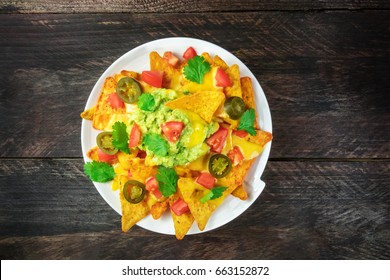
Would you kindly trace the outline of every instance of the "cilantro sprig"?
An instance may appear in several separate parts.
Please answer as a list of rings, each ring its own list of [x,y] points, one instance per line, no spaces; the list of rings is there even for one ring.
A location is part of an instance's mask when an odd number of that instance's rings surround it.
[[[254,127],[255,116],[255,112],[253,108],[249,108],[251,109],[246,110],[242,116],[241,116],[239,125],[238,126],[238,130],[242,130],[247,131],[250,135],[255,136],[257,133]]]
[[[107,163],[103,162],[93,161],[94,162],[89,162],[84,164],[84,172],[92,181],[97,182],[107,182],[112,180],[115,176],[115,172],[113,166]]]
[[[163,195],[163,196],[167,197],[175,193],[176,193],[177,186],[178,176],[176,172],[173,168],[168,168],[163,166],[159,166],[158,169],[158,173],[156,174],[156,178],[158,182],[159,188],[159,189]]]
[[[112,130],[113,142],[113,146],[118,149],[127,154],[131,153],[130,152],[128,145],[129,137],[127,130],[126,124],[122,122],[115,122],[113,126],[112,125],[113,132]]]
[[[200,200],[201,203],[206,203],[207,201],[216,199],[222,196],[223,192],[227,189],[227,187],[219,186],[213,188],[203,196]]]
[[[155,106],[155,100],[152,94],[148,93],[141,94],[138,100],[138,107],[142,110],[146,111],[151,112],[154,110]]]
[[[211,68],[210,65],[203,57],[197,55],[192,58],[188,60],[187,65],[185,66],[183,71],[185,78],[191,81],[198,83],[198,84],[202,84],[203,82],[204,75],[209,72]]]
[[[147,133],[143,138],[143,142],[147,148],[151,151],[156,155],[162,157],[167,155],[169,150],[169,145],[168,143],[161,135],[153,133]]]

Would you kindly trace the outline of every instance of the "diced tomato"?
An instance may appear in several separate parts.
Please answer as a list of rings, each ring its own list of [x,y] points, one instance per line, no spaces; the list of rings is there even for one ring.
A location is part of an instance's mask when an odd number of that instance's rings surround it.
[[[113,164],[115,163],[117,159],[117,155],[116,154],[114,155],[109,155],[105,153],[101,150],[98,147],[98,157],[99,161],[108,163],[109,164]]]
[[[154,87],[160,88],[162,87],[163,77],[163,72],[159,71],[142,71],[141,78],[144,82]]]
[[[171,65],[175,67],[178,63],[179,62],[179,58],[172,53],[173,52],[167,51],[165,52],[164,53],[163,58]]]
[[[238,146],[234,146],[234,148],[230,151],[228,152],[227,156],[231,159],[233,166],[235,166],[241,162],[244,158],[244,157],[239,147]]]
[[[206,142],[210,147],[211,151],[217,153],[221,153],[223,148],[224,148],[226,140],[228,133],[228,129],[221,126],[215,133],[208,138]]]
[[[109,104],[110,102],[111,107],[115,109],[124,108],[125,106],[124,102],[120,99],[116,93],[117,92],[112,92],[114,93],[109,94],[108,98]]]
[[[161,125],[161,127],[163,134],[167,137],[168,141],[172,142],[176,142],[179,138],[183,129],[184,129],[184,124],[183,122],[175,121],[169,121]]]
[[[139,150],[137,153],[137,157],[143,159],[145,158],[147,154],[146,155],[146,151],[142,150]]]
[[[136,123],[134,123],[131,130],[129,137],[129,148],[133,148],[139,145],[141,139],[141,135],[142,135],[141,131],[139,127]]]
[[[228,87],[232,86],[232,83],[229,77],[223,69],[219,68],[218,68],[216,72],[215,78],[216,82],[216,86],[223,87]]]
[[[189,208],[186,202],[180,198],[172,204],[171,209],[177,216],[179,216],[189,211]]]
[[[183,56],[183,58],[187,60],[192,58],[197,55],[197,53],[193,47],[188,47],[184,53]]]
[[[233,134],[241,138],[245,138],[248,134],[248,132],[244,130],[233,130]]]
[[[196,179],[195,182],[203,186],[208,189],[212,189],[214,186],[217,180],[211,174],[206,172],[202,172]]]
[[[155,176],[151,176],[146,180],[145,185],[146,190],[150,191],[157,199],[163,198],[161,197],[163,196],[159,188],[158,182]]]

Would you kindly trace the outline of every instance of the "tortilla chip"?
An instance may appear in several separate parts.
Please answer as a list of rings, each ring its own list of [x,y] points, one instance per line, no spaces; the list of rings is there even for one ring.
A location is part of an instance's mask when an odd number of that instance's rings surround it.
[[[256,108],[255,97],[252,83],[251,78],[247,77],[242,77],[241,80],[242,98],[244,102],[248,108],[253,108],[255,111],[256,118],[255,119],[255,128],[257,129],[259,128],[258,121],[258,114]]]
[[[153,71],[159,71],[163,72],[163,87],[166,88],[173,89],[177,89],[180,85],[181,76],[181,72],[177,69],[168,63],[164,58],[160,56],[157,52],[154,51],[150,53],[150,69]]]
[[[148,215],[149,213],[149,209],[145,199],[142,201],[136,204],[131,203],[127,201],[124,197],[122,189],[120,189],[120,199],[122,211],[122,232],[126,232],[138,222]]]
[[[126,109],[125,108],[113,109],[109,103],[109,95],[116,91],[116,87],[117,81],[112,77],[105,78],[106,79],[99,97],[94,115],[92,124],[95,129],[102,130],[106,127],[111,118],[112,114],[118,114],[125,113]]]
[[[137,157],[136,157],[129,159],[130,165],[129,171],[131,175],[131,179],[132,178],[139,181],[143,183],[150,177],[155,175],[157,172],[157,167],[155,166],[149,166],[145,165],[145,160]]]
[[[229,68],[229,67],[223,59],[222,59],[217,55],[215,55],[214,58],[214,65],[219,67],[225,71]]]
[[[255,159],[250,159],[252,160],[245,160],[243,161],[239,164],[233,167],[232,168],[231,172],[225,177],[218,179],[217,184],[220,185],[228,187],[228,189],[223,193],[229,194],[233,192],[237,187],[243,184],[247,173],[249,170]]]
[[[230,87],[226,87],[225,86],[224,91],[227,97],[235,96],[242,97],[241,84],[240,79],[240,75],[239,66],[236,64],[234,64],[227,68],[225,72],[229,76],[231,83],[232,81],[232,86]]]
[[[80,114],[80,117],[86,120],[93,120],[93,117],[96,109],[95,106],[91,108],[86,110]]]
[[[149,193],[146,199],[147,204],[149,208],[149,210],[152,216],[155,220],[159,219],[164,212],[165,212],[168,207],[169,203],[168,199],[166,199],[162,201],[157,200],[155,196]]]
[[[236,197],[242,200],[246,200],[248,198],[248,194],[245,189],[244,185],[240,185],[236,188],[235,188],[231,194]]]
[[[191,227],[194,221],[194,218],[190,211],[179,216],[177,215],[171,210],[171,213],[174,225],[176,238],[181,241],[185,236]],[[169,205],[172,206],[172,205],[176,200],[180,198],[180,197],[177,193],[173,195],[172,195],[169,200]]]
[[[215,210],[224,200],[226,196],[225,191],[222,197],[202,203],[200,199],[209,192],[209,190],[196,183],[194,179],[190,178],[180,178],[178,181],[178,188],[183,197],[184,201],[187,203],[191,213],[193,216],[198,226],[201,231],[205,228],[208,221],[210,217]]]
[[[195,93],[191,95],[187,95],[177,99],[170,101],[165,104],[168,107],[172,109],[185,109],[197,113],[201,117],[207,122],[210,123],[215,112],[219,107],[222,102],[224,102],[225,98],[223,92],[219,91],[201,91]]]
[[[87,152],[88,159],[89,157],[92,160],[98,161],[99,160],[98,157],[98,147],[96,146],[92,148]]]
[[[157,202],[152,205],[150,209],[150,212],[152,216],[155,220],[159,219],[166,210],[168,207],[168,200],[164,200],[166,201]]]
[[[256,132],[257,132],[255,136],[248,135],[246,138],[249,142],[255,143],[259,145],[263,146],[273,139],[273,135],[269,132],[268,132],[261,130],[256,130]]]
[[[115,176],[112,182],[111,187],[113,191],[119,190],[123,188],[124,185],[129,179],[127,175],[120,174],[120,175]],[[115,172],[117,172],[116,170]]]
[[[214,62],[212,58],[209,54],[210,53],[205,52],[200,55],[205,59],[203,60],[207,61],[211,66],[215,63]]]

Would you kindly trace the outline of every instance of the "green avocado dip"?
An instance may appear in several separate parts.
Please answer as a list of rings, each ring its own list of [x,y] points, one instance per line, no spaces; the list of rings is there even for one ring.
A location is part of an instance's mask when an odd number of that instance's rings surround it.
[[[214,123],[208,124],[204,121],[196,114],[189,111],[178,109],[171,110],[164,104],[183,95],[171,89],[159,89],[151,93],[143,93],[150,95],[140,99],[146,101],[138,104],[138,110],[132,110],[130,118],[131,122],[130,131],[132,124],[136,123],[139,127],[142,133],[142,139],[139,143],[138,148],[146,151],[147,156],[146,160],[155,165],[162,165],[168,167],[183,165],[195,160],[209,151],[209,147],[204,141],[218,129],[218,124]],[[163,124],[170,121],[181,122],[185,125],[177,141],[173,142],[168,141],[163,133],[161,128]]]

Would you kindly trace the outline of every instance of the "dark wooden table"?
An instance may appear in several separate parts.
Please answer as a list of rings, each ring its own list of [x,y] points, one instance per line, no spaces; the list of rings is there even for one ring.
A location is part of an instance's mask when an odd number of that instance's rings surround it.
[[[90,0],[68,1],[13,1],[1,0],[0,5],[0,119],[0,259],[390,259],[390,1],[249,1],[196,1],[192,4],[182,0],[168,1],[94,1]],[[265,190],[254,204],[237,219],[216,230],[199,235],[192,235],[179,242],[172,236],[161,235],[136,227],[126,234],[120,231],[120,216],[107,205],[84,174],[80,138],[81,121],[79,117],[94,84],[106,68],[121,55],[139,45],[153,40],[173,36],[183,36],[203,39],[219,45],[233,53],[249,67],[261,83],[268,100],[273,120],[274,136],[270,158],[262,179],[266,182]]]

